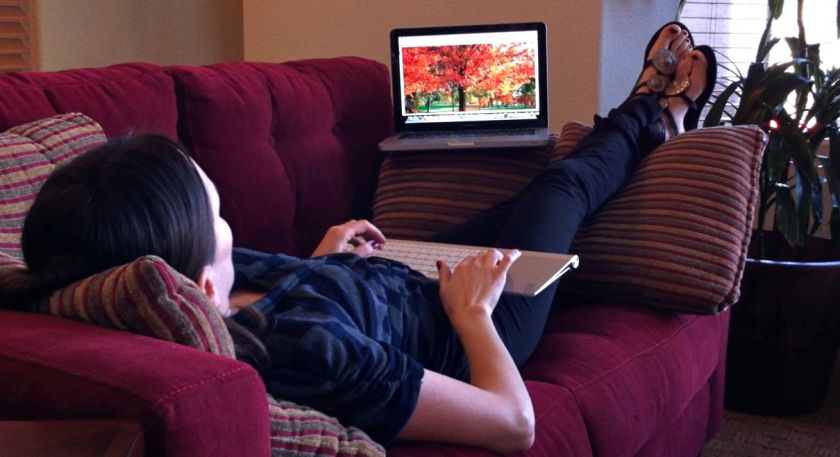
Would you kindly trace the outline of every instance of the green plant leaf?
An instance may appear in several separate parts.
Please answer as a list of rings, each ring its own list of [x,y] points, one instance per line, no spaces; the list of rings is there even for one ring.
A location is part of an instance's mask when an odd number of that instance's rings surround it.
[[[722,117],[727,106],[731,106],[730,98],[731,98],[741,86],[741,81],[738,80],[731,83],[719,94],[710,108],[704,120],[704,127],[708,127],[717,126],[722,124]]]
[[[758,52],[756,58],[756,62],[764,62],[772,49],[781,39],[777,37],[764,41],[764,45],[759,47]]]
[[[786,63],[773,65],[762,71],[756,64],[752,64],[744,85],[741,101],[733,119],[733,124],[737,125],[746,124],[757,124],[761,125],[770,119],[781,107],[791,93],[798,88],[808,85],[809,81],[799,75],[784,71],[795,62],[791,61]]]
[[[784,4],[784,0],[768,0],[768,8],[770,12],[773,19],[777,20],[780,18],[783,11]]]
[[[790,187],[782,184],[778,184],[775,191],[776,195],[775,228],[791,246],[796,247],[801,245],[800,240],[802,239],[796,208]]]
[[[831,238],[834,243],[840,245],[840,133],[835,129],[829,133],[829,150],[828,167],[825,168],[829,184],[829,189],[832,202],[832,209],[830,221],[830,228]]]
[[[840,208],[834,207],[831,212],[830,225],[830,236],[833,244],[840,245]]]
[[[786,180],[787,172],[791,156],[789,150],[785,147],[780,135],[776,132],[772,132],[765,150],[764,160],[767,167],[766,174],[768,196],[771,195],[776,183],[783,182]]]
[[[685,6],[686,0],[680,0],[677,7],[675,16],[675,20],[679,21],[681,17],[684,6]]]
[[[778,118],[780,126],[778,132],[795,165],[797,172],[806,180],[809,187],[813,189],[819,188],[818,173],[816,166],[815,156],[810,148],[807,140],[798,124],[797,120],[790,117],[785,111],[781,111]]]
[[[816,150],[824,139],[828,137],[830,131],[836,130],[836,122],[840,116],[840,69],[833,69],[815,74],[815,83],[813,87],[811,107],[804,121],[805,125],[812,125],[807,135],[809,139],[812,150]]]

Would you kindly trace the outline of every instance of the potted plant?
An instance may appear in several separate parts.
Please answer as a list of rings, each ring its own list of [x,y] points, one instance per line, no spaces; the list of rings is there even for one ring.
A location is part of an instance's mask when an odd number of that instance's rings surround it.
[[[769,14],[755,59],[745,75],[723,63],[722,73],[733,75],[721,81],[725,87],[708,112],[704,125],[736,124],[758,124],[769,134],[760,174],[760,193],[756,228],[741,287],[741,300],[733,306],[727,367],[727,407],[748,412],[774,414],[793,414],[813,411],[823,404],[840,340],[840,133],[837,126],[840,113],[840,69],[822,69],[818,44],[807,43],[802,14],[804,0],[797,0],[798,36],[784,39],[792,52],[789,62],[765,64],[770,49],[781,41],[771,37],[772,22],[780,17],[784,4],[783,0],[768,0]],[[824,212],[825,198],[831,198],[830,215]],[[831,240],[817,235],[827,228]]]

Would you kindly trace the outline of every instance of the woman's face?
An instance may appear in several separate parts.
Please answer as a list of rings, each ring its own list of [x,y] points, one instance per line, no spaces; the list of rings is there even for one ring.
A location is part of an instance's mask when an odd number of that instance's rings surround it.
[[[215,287],[215,296],[209,296],[216,304],[222,314],[226,316],[230,314],[230,303],[229,298],[234,280],[234,273],[232,261],[232,233],[228,224],[220,215],[220,199],[215,186],[199,166],[194,162],[196,169],[200,175],[209,199],[214,220],[214,230],[216,242],[216,249],[213,262],[207,266],[208,277],[212,280]]]

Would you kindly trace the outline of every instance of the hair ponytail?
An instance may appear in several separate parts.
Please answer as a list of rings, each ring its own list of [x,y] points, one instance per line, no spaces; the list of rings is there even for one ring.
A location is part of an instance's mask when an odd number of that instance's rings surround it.
[[[9,265],[3,266],[0,270],[0,308],[23,311],[36,311],[41,301],[54,291],[71,284],[91,274],[90,269],[66,259],[56,258],[47,264],[35,271],[29,269],[23,266]]]

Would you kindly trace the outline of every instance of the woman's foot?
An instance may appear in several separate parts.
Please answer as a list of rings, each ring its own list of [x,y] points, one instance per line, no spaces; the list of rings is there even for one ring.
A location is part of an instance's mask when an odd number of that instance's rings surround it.
[[[682,57],[693,49],[693,39],[689,31],[681,23],[673,22],[665,25],[651,38],[646,50],[644,67],[637,81],[632,95],[653,92],[657,93],[663,92],[670,82]]]
[[[660,103],[664,108],[661,116],[648,127],[647,140],[660,143],[685,132],[697,128],[700,113],[710,96],[716,82],[717,65],[713,50],[708,46],[698,46],[683,57],[679,63],[674,78],[664,92],[665,98],[661,99]]]
[[[698,105],[698,101],[708,84],[707,77],[709,63],[701,50],[692,50],[683,56],[678,65],[673,80],[665,90],[666,99],[661,122],[666,123],[664,127],[665,141],[686,131],[685,119],[690,111],[702,109],[702,105]]]

